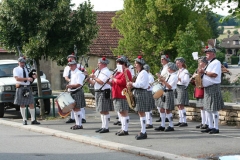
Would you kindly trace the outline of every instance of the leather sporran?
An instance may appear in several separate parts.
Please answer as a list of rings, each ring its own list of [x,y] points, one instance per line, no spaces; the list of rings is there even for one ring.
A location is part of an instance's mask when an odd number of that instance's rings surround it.
[[[110,89],[106,89],[104,90],[105,96],[105,98],[107,99],[111,98],[110,97],[111,90]]]
[[[194,97],[197,98],[203,98],[204,96],[204,88],[201,88],[195,87],[194,92]]]

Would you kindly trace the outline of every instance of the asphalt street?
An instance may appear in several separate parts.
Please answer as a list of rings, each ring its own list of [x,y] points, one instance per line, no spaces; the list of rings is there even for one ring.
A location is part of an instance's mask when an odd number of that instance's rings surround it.
[[[129,135],[121,137],[114,135],[121,128],[112,124],[116,121],[116,113],[111,111],[111,121],[109,126],[110,132],[102,134],[95,133],[96,129],[100,128],[101,124],[100,118],[100,114],[96,112],[94,108],[86,108],[86,117],[87,123],[83,124],[84,129],[80,130],[71,130],[70,127],[74,124],[65,124],[66,119],[58,118],[50,118],[47,120],[39,120],[42,124],[36,127],[31,125],[25,126],[22,125],[22,121],[19,117],[20,114],[14,111],[10,114],[6,114],[5,118],[0,119],[0,124],[9,125],[16,127],[21,128],[54,136],[58,136],[59,132],[71,135],[77,135],[82,138],[88,139],[85,141],[81,139],[81,142],[87,143],[107,148],[118,150],[124,150],[125,152],[138,154],[156,158],[163,157],[166,159],[206,159],[228,155],[240,155],[240,129],[233,126],[220,126],[220,134],[213,135],[200,133],[200,130],[194,127],[200,123],[198,122],[188,122],[188,127],[180,128],[182,127],[175,127],[175,132],[158,132],[153,129],[147,129],[148,138],[145,140],[135,140],[135,136],[140,130],[140,124],[138,115],[135,113],[130,113]],[[156,127],[161,124],[154,121],[159,117],[154,117],[153,125]],[[127,145],[126,149],[121,149],[122,145]],[[133,152],[133,148],[141,151]],[[70,137],[59,136],[60,137],[71,139]],[[176,118],[173,122],[177,123]],[[13,117],[18,117],[17,120]],[[110,145],[114,142],[113,146]],[[108,146],[104,145],[108,143]]]

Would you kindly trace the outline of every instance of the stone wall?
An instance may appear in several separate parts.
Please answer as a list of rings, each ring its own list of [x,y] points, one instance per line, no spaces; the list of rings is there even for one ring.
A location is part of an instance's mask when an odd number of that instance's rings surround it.
[[[240,106],[239,104],[231,103],[225,103],[225,107],[224,109],[219,111],[219,124],[224,125],[233,125],[240,126]],[[194,121],[201,121],[201,113],[200,109],[196,107],[196,101],[194,100],[190,100],[189,105],[190,106],[185,106],[187,116],[187,120]],[[91,95],[85,95],[87,106],[88,107],[95,107],[95,100],[93,96]],[[175,110],[172,111],[174,118],[179,118],[178,113],[178,109],[179,108],[175,107]],[[153,109],[153,115],[159,115],[159,114],[156,108],[154,111]]]

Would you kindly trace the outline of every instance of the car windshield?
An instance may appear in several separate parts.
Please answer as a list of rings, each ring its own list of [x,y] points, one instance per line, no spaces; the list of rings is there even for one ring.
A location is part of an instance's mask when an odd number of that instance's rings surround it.
[[[0,65],[0,77],[13,77],[13,69],[18,66],[17,62],[16,64],[4,64]]]

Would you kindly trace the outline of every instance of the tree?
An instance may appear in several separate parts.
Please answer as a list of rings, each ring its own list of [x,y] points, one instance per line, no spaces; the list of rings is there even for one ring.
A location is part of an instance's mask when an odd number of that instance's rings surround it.
[[[120,32],[120,34],[124,37],[119,41],[119,45],[117,49],[113,51],[115,55],[122,54],[127,54],[131,58],[139,54],[143,54],[145,59],[151,67],[153,72],[159,70],[160,63],[159,60],[162,53],[169,54],[171,59],[173,59],[178,55],[176,46],[174,46],[173,42],[178,29],[184,31],[186,27],[189,22],[193,22],[192,24],[196,30],[197,37],[202,41],[205,42],[211,37],[211,32],[208,21],[206,19],[206,12],[204,11],[199,12],[194,10],[197,8],[191,1],[179,0],[166,1],[164,0],[124,0],[124,10],[117,12],[117,15],[113,19],[113,26],[117,28]],[[197,50],[199,48],[195,48],[192,52]]]
[[[77,10],[71,10],[72,5],[69,0],[54,1],[50,0],[11,0],[13,1],[3,0],[0,4],[0,41],[4,48],[10,50],[16,50],[16,46],[21,46],[25,56],[35,60],[37,64],[38,84],[38,92],[40,96],[42,95],[41,90],[41,81],[39,75],[40,68],[39,61],[41,58],[54,60],[61,64],[67,63],[65,59],[68,54],[73,52],[73,45],[77,46],[79,55],[88,53],[88,48],[92,41],[96,36],[98,29],[96,22],[96,14],[92,12],[92,7],[90,1],[82,3],[78,6]],[[44,115],[44,108],[41,102],[41,115]]]
[[[227,30],[228,35],[232,34],[231,33],[231,31],[229,30]]]
[[[237,29],[233,31],[233,34],[239,34],[238,29]]]
[[[223,34],[224,32],[224,27],[222,26],[217,29],[219,34]]]

